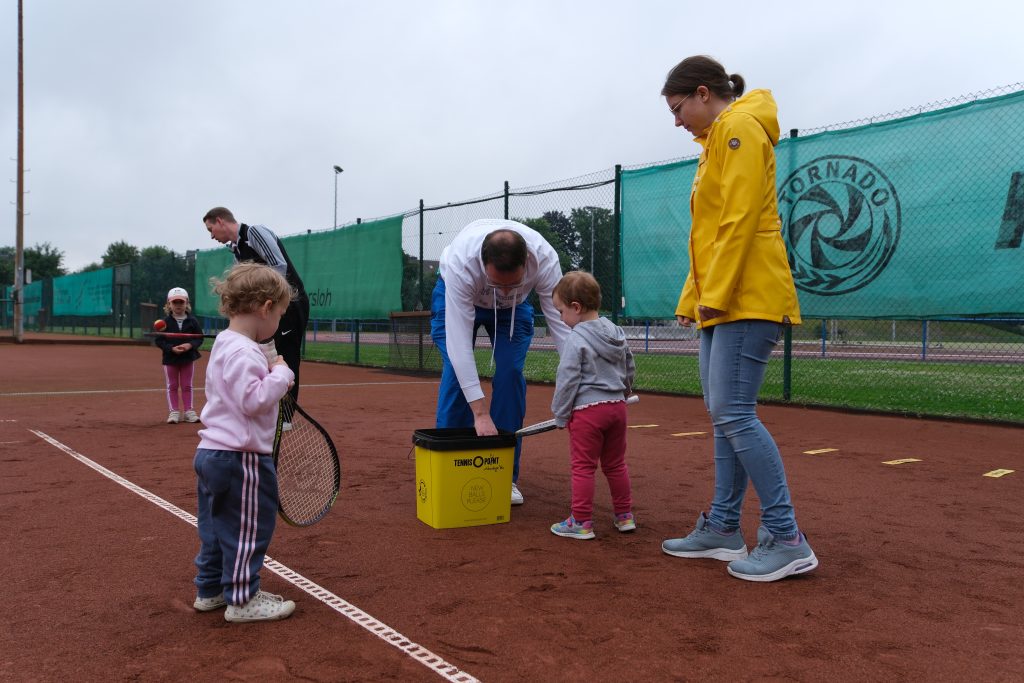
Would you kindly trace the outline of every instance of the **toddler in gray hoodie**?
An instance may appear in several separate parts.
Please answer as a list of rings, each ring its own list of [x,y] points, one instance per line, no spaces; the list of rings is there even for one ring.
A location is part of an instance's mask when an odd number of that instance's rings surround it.
[[[557,427],[569,429],[572,482],[571,514],[566,520],[552,525],[551,530],[556,535],[580,539],[594,539],[592,516],[596,468],[600,466],[609,484],[617,529],[622,532],[635,530],[628,470],[625,460],[627,423],[625,398],[631,393],[635,372],[635,363],[622,329],[599,315],[601,296],[600,286],[590,273],[575,271],[566,274],[554,289],[552,299],[562,319],[572,330],[560,356],[552,407]]]

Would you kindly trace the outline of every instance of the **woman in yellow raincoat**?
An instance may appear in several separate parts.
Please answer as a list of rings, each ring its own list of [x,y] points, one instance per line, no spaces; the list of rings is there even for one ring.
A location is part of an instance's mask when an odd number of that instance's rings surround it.
[[[662,545],[664,553],[685,558],[712,558],[727,561],[729,574],[750,581],[773,581],[816,568],[818,561],[796,522],[782,460],[773,439],[756,414],[756,402],[769,357],[781,338],[784,325],[799,323],[799,307],[782,237],[776,194],[774,146],[780,137],[776,105],[769,90],[754,90],[744,96],[744,80],[737,74],[727,74],[721,64],[705,55],[687,58],[671,70],[662,91],[677,126],[687,129],[703,147],[690,195],[692,225],[689,240],[689,270],[675,314],[682,325],[696,323],[700,331],[699,369],[704,398],[714,426],[715,490],[709,513],[700,512],[695,529],[684,538],[667,539]],[[748,555],[740,527],[740,514],[749,478],[761,502],[761,519],[756,548]]]

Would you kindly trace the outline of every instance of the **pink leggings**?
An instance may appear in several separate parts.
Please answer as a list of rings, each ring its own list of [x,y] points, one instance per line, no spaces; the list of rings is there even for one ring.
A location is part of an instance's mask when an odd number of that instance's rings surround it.
[[[570,444],[572,483],[572,495],[571,512],[576,521],[583,522],[592,520],[596,470],[599,463],[608,482],[615,514],[630,512],[632,507],[630,479],[625,461],[626,443],[627,411],[625,402],[598,404],[573,412],[567,425],[570,435]]]
[[[180,364],[163,365],[165,373],[169,410],[179,411],[178,391],[180,386],[183,411],[193,410],[193,389],[194,361]]]

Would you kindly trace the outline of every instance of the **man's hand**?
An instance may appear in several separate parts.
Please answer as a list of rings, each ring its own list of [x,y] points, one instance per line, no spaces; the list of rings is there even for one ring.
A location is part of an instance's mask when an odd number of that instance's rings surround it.
[[[475,416],[474,421],[474,426],[478,436],[486,436],[497,435],[498,431],[489,415],[484,415],[482,416]]]
[[[468,403],[474,415],[474,428],[478,436],[486,436],[497,435],[498,431],[490,417],[488,408],[485,399],[481,399]]]

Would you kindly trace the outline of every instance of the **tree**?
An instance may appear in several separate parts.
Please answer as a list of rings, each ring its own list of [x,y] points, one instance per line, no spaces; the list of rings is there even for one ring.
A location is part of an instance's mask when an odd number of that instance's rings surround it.
[[[66,269],[62,265],[64,254],[47,242],[23,249],[24,267],[31,271],[33,282],[49,278],[58,277],[67,273]],[[14,247],[0,247],[0,285],[14,285],[16,251]]]
[[[402,311],[409,311],[417,310],[420,302],[419,270],[419,258],[403,252],[403,274],[401,290]],[[423,310],[430,310],[430,297],[437,280],[437,271],[429,268],[424,268],[423,299]]]
[[[24,249],[24,260],[26,269],[31,270],[33,281],[62,276],[68,272],[62,265],[64,254],[47,242]]]
[[[563,240],[553,229],[547,218],[514,218],[513,220],[524,224],[538,232],[555,250],[558,255],[561,268],[563,272],[573,269],[572,264],[572,257],[566,248]]]
[[[15,262],[15,248],[6,246],[0,248],[0,286],[14,284]]]
[[[197,293],[192,291],[194,276],[194,263],[188,263],[185,257],[163,246],[151,246],[143,248],[132,262],[132,287],[133,299],[138,302],[151,302],[162,304],[165,300],[167,291],[172,287],[183,287],[190,291],[190,298],[194,303]]]
[[[614,294],[616,262],[615,257],[615,242],[614,217],[610,209],[588,206],[574,209],[571,213],[571,221],[580,237],[579,253],[581,258],[578,267],[592,273],[601,286],[603,297],[603,304],[606,309],[611,309]]]
[[[106,268],[134,262],[140,256],[138,248],[123,241],[119,241],[110,244],[102,257],[102,267]]]
[[[580,233],[577,227],[570,218],[560,211],[549,211],[544,213],[542,217],[550,227],[552,232],[559,238],[565,253],[568,257],[572,269],[579,269],[581,261],[580,244]]]

